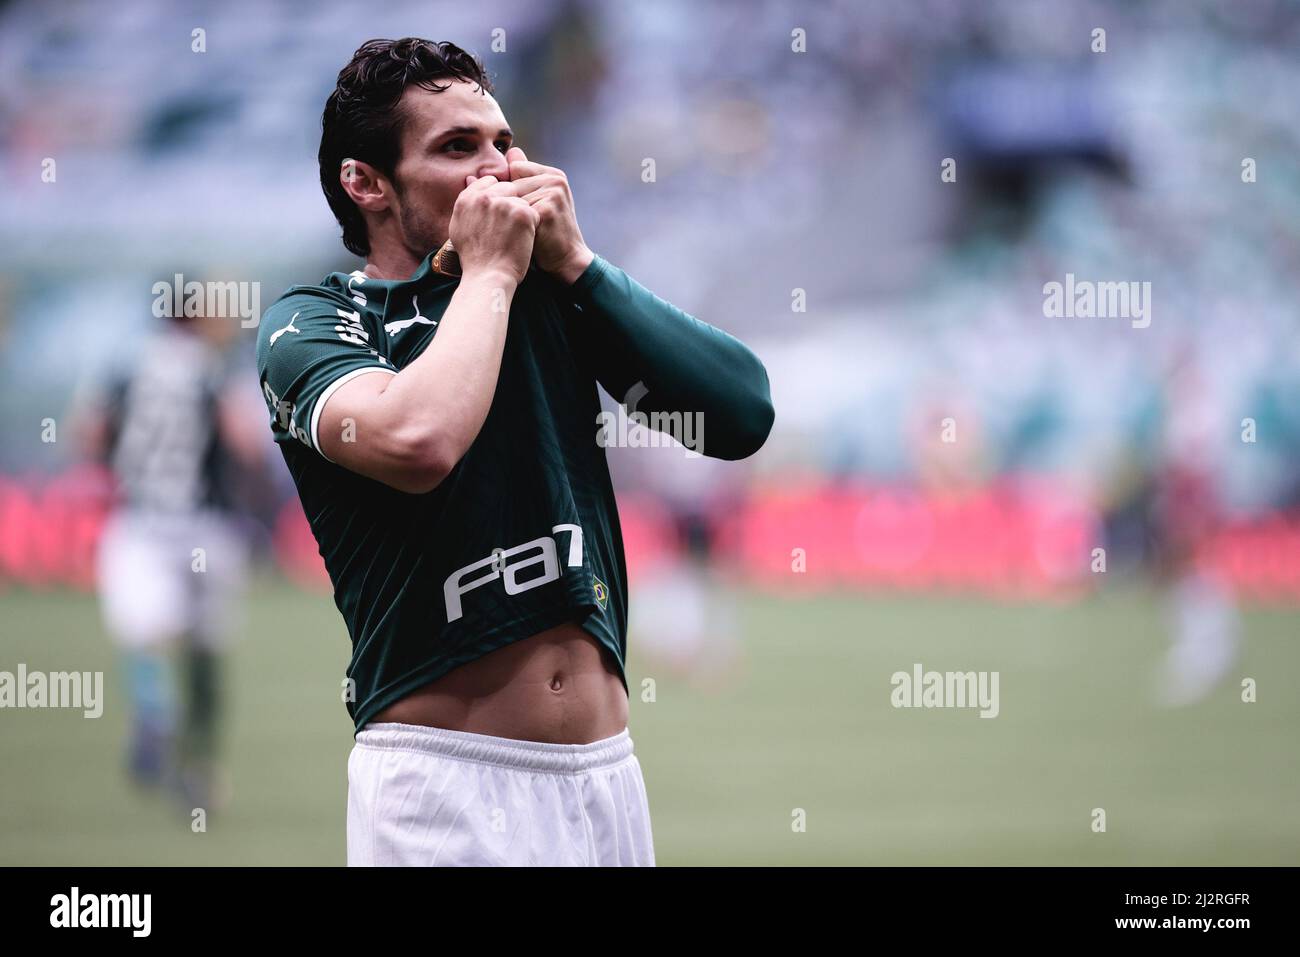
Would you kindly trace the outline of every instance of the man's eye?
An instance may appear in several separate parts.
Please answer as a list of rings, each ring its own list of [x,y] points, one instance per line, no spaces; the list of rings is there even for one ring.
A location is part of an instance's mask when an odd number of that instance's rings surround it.
[[[444,150],[454,152],[472,152],[472,147],[466,139],[455,139],[445,143]]]
[[[505,154],[509,149],[510,144],[506,141],[498,141],[495,145],[499,152]]]

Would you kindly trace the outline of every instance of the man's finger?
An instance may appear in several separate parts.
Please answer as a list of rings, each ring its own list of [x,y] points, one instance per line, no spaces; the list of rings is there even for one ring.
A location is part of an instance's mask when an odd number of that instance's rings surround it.
[[[523,200],[534,206],[541,202],[558,196],[560,192],[558,185],[541,188],[523,196]]]
[[[468,191],[472,190],[478,192],[484,191],[497,184],[497,178],[491,175],[481,176],[467,175],[464,191]]]
[[[492,187],[491,192],[496,195],[523,197],[539,190],[557,186],[562,182],[561,178],[553,176],[544,177],[538,176],[520,180],[500,181]]]
[[[524,160],[509,163],[512,180],[548,174],[564,175],[560,169]]]
[[[517,162],[527,162],[527,158],[524,152],[521,148],[514,146],[507,150],[505,157],[509,165]]]

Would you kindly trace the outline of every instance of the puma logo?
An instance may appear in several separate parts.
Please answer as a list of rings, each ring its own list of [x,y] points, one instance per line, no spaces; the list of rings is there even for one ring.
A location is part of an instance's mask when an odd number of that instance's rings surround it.
[[[421,315],[418,306],[418,296],[413,296],[412,303],[416,315],[408,319],[397,320],[385,324],[385,331],[390,335],[394,335],[418,323],[436,326],[437,322]]]
[[[300,313],[295,313],[288,324],[284,327],[273,332],[270,337],[268,347],[274,346],[278,338],[287,332],[299,333],[301,330],[295,327],[293,323]]]

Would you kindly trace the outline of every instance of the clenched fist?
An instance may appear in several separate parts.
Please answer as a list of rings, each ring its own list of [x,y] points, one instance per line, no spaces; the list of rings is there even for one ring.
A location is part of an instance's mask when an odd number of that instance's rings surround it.
[[[495,272],[518,285],[526,274],[533,251],[541,215],[530,203],[520,197],[520,186],[510,182],[501,182],[491,175],[480,178],[468,177],[468,185],[459,195],[453,208],[449,231],[463,274],[470,275],[476,272]]]

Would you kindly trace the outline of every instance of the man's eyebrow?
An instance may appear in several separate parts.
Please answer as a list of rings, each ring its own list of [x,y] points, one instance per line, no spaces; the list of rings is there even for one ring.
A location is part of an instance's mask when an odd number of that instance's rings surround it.
[[[448,128],[439,133],[435,139],[440,139],[449,135],[476,135],[480,132],[479,128],[471,126],[457,126]],[[504,138],[513,139],[513,134],[511,130],[507,128],[501,128],[497,134],[497,138]]]

